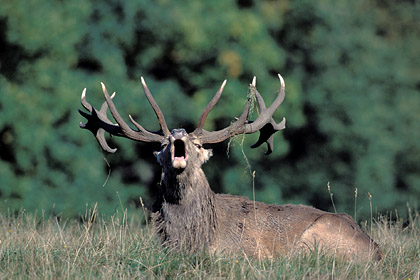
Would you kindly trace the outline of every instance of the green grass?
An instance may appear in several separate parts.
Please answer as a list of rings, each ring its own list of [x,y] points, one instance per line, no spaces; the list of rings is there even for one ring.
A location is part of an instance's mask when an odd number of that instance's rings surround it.
[[[149,225],[145,224],[140,212],[132,213],[127,219],[127,212],[117,214],[111,217],[101,217],[94,209],[86,212],[83,222],[75,221],[59,221],[53,217],[22,212],[17,215],[0,214],[0,279],[63,279],[67,278],[74,279],[104,278],[108,279],[163,278],[211,279],[215,278],[230,279],[403,279],[419,279],[420,257],[420,217],[417,212],[411,216],[409,226],[404,228],[401,221],[391,222],[385,217],[380,218],[367,230],[383,249],[384,261],[377,263],[373,262],[361,263],[356,260],[345,261],[317,252],[273,259],[258,260],[240,256],[222,256],[202,254],[194,255],[175,253],[163,250]]]

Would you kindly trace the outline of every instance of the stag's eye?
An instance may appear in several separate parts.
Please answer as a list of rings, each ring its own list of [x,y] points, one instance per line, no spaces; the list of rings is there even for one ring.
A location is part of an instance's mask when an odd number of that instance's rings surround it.
[[[203,148],[201,147],[203,146],[197,143],[194,143],[195,146],[199,149]]]

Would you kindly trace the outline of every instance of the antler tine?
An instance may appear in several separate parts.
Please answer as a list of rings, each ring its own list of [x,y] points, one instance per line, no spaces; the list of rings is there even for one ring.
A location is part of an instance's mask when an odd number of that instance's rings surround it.
[[[266,109],[265,103],[262,97],[256,89],[256,78],[255,75],[250,86],[251,87],[255,88],[254,92],[257,100],[258,106],[260,112]]]
[[[115,120],[118,124],[123,132],[128,136],[134,136],[134,132],[125,122],[120,115],[107,91],[105,84],[101,81],[102,90],[110,111]]]
[[[224,80],[224,81],[219,89],[206,107],[200,117],[197,127],[197,131],[202,129],[204,125],[206,119],[208,115],[213,108],[217,103],[220,98],[225,86],[227,82],[227,80]]]
[[[86,97],[86,90],[88,89],[84,88],[84,90],[82,92],[81,99],[81,103],[85,109],[89,111],[90,112],[92,112],[92,108],[91,104],[87,102]]]
[[[143,77],[141,77],[141,81],[145,94],[155,113],[158,119],[158,121],[163,132],[165,136],[169,136],[170,134],[170,132],[167,126],[164,116],[162,112],[152,95]]]

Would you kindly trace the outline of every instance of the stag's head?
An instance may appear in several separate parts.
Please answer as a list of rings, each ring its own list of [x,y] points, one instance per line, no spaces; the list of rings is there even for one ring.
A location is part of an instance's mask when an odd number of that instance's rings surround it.
[[[105,132],[137,141],[144,142],[157,142],[161,144],[162,150],[155,153],[159,163],[163,166],[165,173],[170,169],[178,173],[191,168],[198,168],[211,157],[212,153],[211,149],[204,149],[203,145],[221,142],[233,136],[241,134],[249,134],[260,130],[260,135],[258,141],[250,147],[255,148],[266,142],[268,149],[266,154],[271,153],[273,148],[273,133],[285,128],[285,118],[279,124],[273,120],[272,116],[277,108],[283,101],[285,94],[285,85],[282,77],[278,74],[280,81],[280,89],[274,102],[267,108],[263,99],[257,90],[255,77],[250,85],[246,105],[240,117],[226,128],[216,131],[206,131],[203,127],[208,114],[218,101],[226,84],[225,80],[201,115],[196,129],[189,134],[183,129],[173,129],[170,133],[162,112],[153,97],[143,78],[141,80],[145,94],[157,117],[160,125],[160,130],[156,132],[151,132],[138,123],[129,115],[130,120],[137,129],[132,129],[121,117],[112,101],[115,96],[115,92],[110,97],[104,84],[102,83],[103,92],[106,100],[100,110],[96,110],[91,104],[86,101],[86,89],[83,90],[81,100],[83,107],[91,113],[89,114],[79,109],[80,114],[88,120],[87,124],[80,123],[80,127],[92,131],[102,148],[112,154],[117,150],[110,148],[105,139]],[[258,101],[259,114],[255,121],[248,120],[252,102],[254,98]],[[107,116],[108,107],[117,124],[110,121]]]
[[[170,135],[162,145],[161,151],[155,153],[156,156],[160,165],[167,168],[172,168],[177,170],[177,172],[181,172],[188,167],[191,168],[199,167],[212,156],[212,149],[204,149],[199,138],[195,137],[193,133],[189,134],[183,129],[173,129]]]

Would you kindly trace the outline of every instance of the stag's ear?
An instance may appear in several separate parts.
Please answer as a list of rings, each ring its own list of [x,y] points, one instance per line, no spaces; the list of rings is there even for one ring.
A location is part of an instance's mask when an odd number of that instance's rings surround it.
[[[161,166],[163,165],[161,157],[162,157],[161,152],[162,151],[157,152],[159,151],[155,151],[154,153],[153,151],[154,156],[156,157],[158,162]]]
[[[212,155],[213,157],[213,154],[212,149],[202,149],[202,153],[200,153],[200,160],[204,163],[208,160],[209,160]]]

